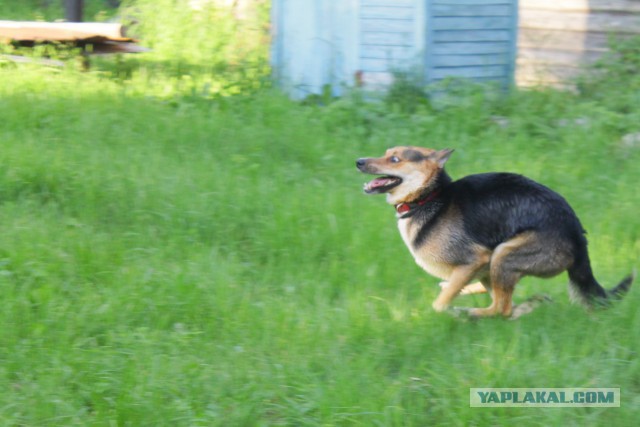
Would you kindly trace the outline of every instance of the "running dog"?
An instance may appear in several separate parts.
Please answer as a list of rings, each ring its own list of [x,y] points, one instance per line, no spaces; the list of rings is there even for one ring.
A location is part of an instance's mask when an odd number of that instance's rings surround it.
[[[468,311],[471,316],[478,317],[501,315],[509,317],[513,312],[512,294],[517,283],[523,276],[553,277],[566,270],[570,280],[570,295],[575,299],[588,306],[604,304],[613,299],[619,299],[628,291],[635,275],[627,277],[611,290],[606,290],[595,280],[590,264],[584,230],[574,211],[563,197],[550,189],[521,175],[506,173],[488,173],[472,175],[453,181],[443,167],[454,150],[448,149],[438,150],[416,147],[396,147],[388,150],[382,158],[359,158],[355,164],[361,172],[380,176],[365,184],[364,191],[368,194],[386,194],[387,202],[395,207],[400,234],[416,261],[427,273],[447,281],[432,306],[438,313],[448,309],[453,298],[462,293],[469,293],[463,288],[476,279],[492,295],[492,304],[486,308],[473,308]]]

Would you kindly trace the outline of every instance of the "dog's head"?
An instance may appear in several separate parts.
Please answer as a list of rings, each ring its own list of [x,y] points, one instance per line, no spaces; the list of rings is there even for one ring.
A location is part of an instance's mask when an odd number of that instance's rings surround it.
[[[432,185],[453,151],[450,149],[436,150],[418,147],[395,147],[387,150],[384,156],[379,158],[361,158],[356,161],[357,168],[362,172],[381,176],[372,180],[364,185],[364,191],[368,194],[387,194],[387,202],[391,204],[408,203],[414,201]]]

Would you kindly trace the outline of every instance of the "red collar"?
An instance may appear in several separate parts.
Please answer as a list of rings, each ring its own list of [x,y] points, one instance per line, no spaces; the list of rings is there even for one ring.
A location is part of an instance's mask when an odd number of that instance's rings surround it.
[[[402,203],[395,205],[396,212],[399,214],[405,214],[417,207],[422,206],[429,202],[434,200],[440,194],[440,190],[434,190],[421,199],[411,203]]]

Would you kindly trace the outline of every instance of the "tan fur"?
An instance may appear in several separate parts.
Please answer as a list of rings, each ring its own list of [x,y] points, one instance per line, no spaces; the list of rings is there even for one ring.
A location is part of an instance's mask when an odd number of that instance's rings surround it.
[[[481,282],[475,282],[466,286],[460,291],[459,295],[466,295],[479,294],[488,292],[488,291]],[[449,286],[449,282],[445,281],[439,283],[440,288],[445,288]]]
[[[455,209],[452,209],[442,215],[447,219],[439,222],[430,233],[428,240],[418,247],[413,246],[413,242],[417,234],[420,230],[420,224],[417,224],[409,218],[398,220],[398,227],[401,235],[405,243],[414,257],[416,263],[431,275],[447,281],[449,281],[454,268],[452,261],[447,255],[446,247],[458,244],[457,242],[461,237],[458,232],[462,224],[461,220]],[[479,246],[473,249],[479,258],[483,258],[487,253],[488,249]],[[490,258],[486,258],[487,265]]]
[[[477,246],[477,255],[473,262],[469,264],[452,267],[451,272],[448,278],[449,286],[443,288],[438,296],[431,306],[437,311],[443,311],[448,308],[453,298],[457,296],[463,288],[484,271],[485,271],[490,259],[490,250]]]
[[[458,295],[471,281],[487,274],[492,252],[487,248],[475,244],[472,250],[473,254],[470,259],[468,264],[461,266],[454,265],[443,249],[455,242],[460,237],[456,236],[461,225],[461,221],[455,210],[451,208],[450,212],[445,213],[447,221],[440,221],[436,227],[431,231],[429,238],[425,243],[417,247],[412,244],[420,227],[419,224],[412,223],[411,218],[398,219],[398,226],[402,237],[418,265],[431,275],[447,281],[448,285],[442,288],[439,296],[433,304],[435,311],[442,311],[447,309],[452,299]],[[479,284],[478,285],[484,289],[483,285]]]
[[[438,151],[419,147],[397,147],[386,150],[385,156],[380,158],[368,159],[368,173],[379,174],[389,174],[397,176],[403,179],[403,184],[393,189],[387,193],[387,202],[391,204],[396,204],[413,201],[424,188],[425,184],[431,181],[438,172],[441,166],[439,162],[442,157],[450,153],[443,151],[440,157],[437,155]],[[418,168],[406,162],[397,163],[393,163],[389,160],[394,156],[401,157],[406,150],[413,150],[419,152],[426,157],[432,156],[433,158],[423,162],[422,167]]]
[[[433,306],[436,311],[442,311],[448,308],[452,300],[473,280],[487,274],[491,257],[491,250],[477,245],[471,250],[474,254],[466,265],[455,265],[449,257],[445,248],[450,245],[455,244],[462,226],[462,222],[457,210],[453,208],[443,214],[446,220],[441,220],[429,234],[429,239],[416,248],[413,243],[421,225],[413,222],[411,218],[399,218],[398,227],[403,239],[413,256],[417,264],[430,274],[447,281],[448,285],[442,289]],[[415,200],[428,186],[443,166],[451,152],[450,150],[437,151],[420,147],[396,147],[387,150],[383,157],[367,159],[367,173],[386,174],[402,177],[403,183],[387,193],[387,202],[391,204],[409,203]],[[409,150],[420,153],[425,159],[419,162],[404,162],[394,163],[390,160],[395,156],[400,158]],[[478,283],[473,290],[477,291],[479,287],[486,288]]]

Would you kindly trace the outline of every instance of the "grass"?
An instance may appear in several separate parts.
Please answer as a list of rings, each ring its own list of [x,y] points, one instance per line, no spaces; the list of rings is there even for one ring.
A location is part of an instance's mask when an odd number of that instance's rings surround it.
[[[261,83],[261,68],[242,71],[243,81],[224,80],[209,73],[214,60],[200,68],[177,70],[167,53],[162,66],[151,53],[119,64],[99,63],[90,73],[6,65],[0,69],[0,320],[0,425],[121,425],[125,426],[342,425],[418,426],[427,425],[500,425],[507,419],[526,425],[633,425],[640,396],[638,291],[634,288],[625,300],[608,310],[590,313],[568,303],[565,275],[549,280],[527,279],[517,288],[517,301],[544,291],[556,301],[513,323],[494,318],[471,323],[434,313],[429,306],[438,292],[437,281],[417,268],[395,229],[393,210],[380,198],[363,196],[353,160],[362,155],[379,155],[389,145],[406,144],[456,148],[448,167],[453,177],[485,171],[505,170],[525,174],[561,192],[573,205],[589,233],[591,258],[597,278],[609,288],[637,265],[640,252],[638,148],[619,145],[622,135],[637,131],[638,108],[623,108],[612,86],[589,97],[552,91],[518,92],[495,98],[473,92],[442,111],[420,107],[412,115],[387,103],[363,103],[356,94],[323,106],[299,105]],[[469,408],[470,387],[621,387],[622,408]],[[238,87],[239,95],[201,88],[213,79],[223,88]],[[486,295],[460,298],[463,305],[488,305]],[[509,119],[506,128],[496,123],[495,115]],[[238,67],[223,76],[238,76]]]

